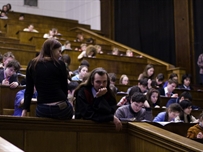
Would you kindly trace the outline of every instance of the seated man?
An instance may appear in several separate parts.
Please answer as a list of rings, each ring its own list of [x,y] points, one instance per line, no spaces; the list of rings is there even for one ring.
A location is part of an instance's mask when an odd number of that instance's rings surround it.
[[[190,93],[188,91],[184,91],[180,96],[179,98],[173,98],[169,99],[169,100],[166,105],[167,108],[170,104],[175,103],[179,103],[184,100],[187,100],[192,101],[192,97]]]
[[[34,25],[32,24],[31,24],[27,27],[29,28],[24,28],[23,31],[32,32],[38,33],[38,31],[34,29]]]
[[[23,108],[22,106],[24,102],[24,97],[25,89],[18,91],[15,98],[14,108],[14,112],[13,116],[21,116]],[[34,90],[33,95],[31,101],[33,102],[37,102],[37,93],[35,87]]]
[[[148,80],[147,78],[142,78],[144,79],[140,79],[138,83],[139,84],[134,87],[137,87],[140,93],[146,93],[147,92]],[[132,87],[130,87],[129,89],[128,87],[127,93],[127,95],[130,91]]]
[[[6,64],[6,65],[5,69],[0,69],[0,82],[3,86],[4,85],[10,86],[10,88],[15,88],[19,85],[18,82],[18,78],[16,72],[19,71],[20,67],[20,66],[19,62],[14,59],[10,61]]]
[[[146,100],[146,96],[139,92],[135,92],[132,96],[129,105],[125,105],[120,107],[116,110],[115,116],[121,120],[134,120],[138,121],[147,120],[152,121],[153,118],[151,108],[143,108],[145,100]]]
[[[176,87],[177,87],[178,83],[179,82],[175,79],[169,79],[166,87],[162,88],[159,89],[160,95],[162,96],[169,97],[173,97],[177,98],[178,96],[178,94],[174,94],[173,92]]]
[[[116,127],[116,130],[120,130],[122,128],[122,124],[119,119],[115,116],[114,115],[116,108],[116,100],[114,95],[109,86],[110,84],[110,80],[106,71],[102,68],[95,68],[90,74],[90,75],[85,83],[81,83],[79,87],[76,89],[75,94],[76,99],[75,114],[75,119],[80,119],[82,118],[88,120],[92,120],[98,122],[106,122],[113,121]]]

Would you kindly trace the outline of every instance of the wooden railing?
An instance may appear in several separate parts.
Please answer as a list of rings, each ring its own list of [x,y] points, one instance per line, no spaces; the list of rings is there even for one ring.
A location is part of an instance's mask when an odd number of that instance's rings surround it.
[[[64,151],[85,152],[89,151],[106,152],[120,152],[127,151],[132,152],[136,151],[140,152],[144,151],[169,152],[175,151],[178,152],[187,151],[194,152],[198,152],[202,151],[202,144],[191,140],[179,135],[172,133],[168,131],[152,125],[147,123],[138,122],[128,123],[123,123],[123,128],[121,131],[117,132],[113,123],[96,123],[91,121],[79,120],[74,120],[64,121],[56,120],[45,118],[37,118],[29,117],[25,118],[17,117],[8,117],[0,116],[0,136],[27,152],[38,151],[62,152]]]

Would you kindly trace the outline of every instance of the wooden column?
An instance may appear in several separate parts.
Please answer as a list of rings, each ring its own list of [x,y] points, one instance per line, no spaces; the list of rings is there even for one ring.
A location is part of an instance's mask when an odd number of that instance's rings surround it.
[[[194,79],[195,77],[195,64],[196,62],[194,56],[194,46],[193,19],[193,13],[192,0],[174,0],[174,23],[175,33],[175,37],[176,65],[178,67],[183,67],[185,68],[187,73],[191,73]],[[192,82],[196,83],[195,81]]]
[[[101,10],[101,31],[107,38],[114,39],[114,0],[100,0],[101,6],[100,4]]]

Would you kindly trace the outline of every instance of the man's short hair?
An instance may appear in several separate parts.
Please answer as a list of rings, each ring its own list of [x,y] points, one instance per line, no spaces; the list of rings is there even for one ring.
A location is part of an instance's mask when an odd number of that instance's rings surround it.
[[[168,82],[168,84],[172,84],[172,83],[176,84],[176,87],[178,85],[178,81],[175,79],[169,79]]]
[[[163,73],[159,73],[156,78],[159,80],[157,81],[164,81],[164,74]]]
[[[68,90],[71,92],[77,88],[79,84],[79,83],[75,81],[71,81],[68,85]]]
[[[189,91],[185,91],[181,93],[180,98],[183,97],[185,99],[189,99],[187,100],[192,101],[192,96]]]
[[[110,81],[115,82],[116,82],[116,74],[114,73],[108,73],[108,75],[110,79]]]
[[[133,102],[134,102],[141,103],[139,102],[144,103],[146,99],[146,96],[143,94],[139,92],[136,92],[132,95],[131,100]]]
[[[144,78],[140,79],[138,83],[141,85],[146,86],[148,86],[148,79],[147,78]]]

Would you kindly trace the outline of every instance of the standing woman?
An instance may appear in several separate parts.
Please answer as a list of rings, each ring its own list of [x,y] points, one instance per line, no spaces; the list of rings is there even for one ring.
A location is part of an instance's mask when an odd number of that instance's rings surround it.
[[[62,56],[61,53],[61,46],[62,46],[60,42],[54,39],[47,39],[44,43],[41,51],[39,55],[35,58],[31,60],[27,68],[26,73],[26,87],[24,99],[24,105],[23,109],[22,116],[26,116],[26,115],[30,110],[30,106],[34,85],[38,93],[37,101],[36,116],[39,117],[45,117],[57,119],[71,119],[73,114],[73,109],[71,105],[67,99],[67,75],[65,63],[58,59]]]

